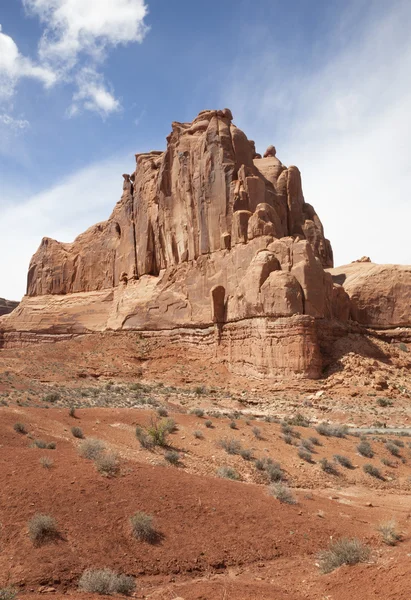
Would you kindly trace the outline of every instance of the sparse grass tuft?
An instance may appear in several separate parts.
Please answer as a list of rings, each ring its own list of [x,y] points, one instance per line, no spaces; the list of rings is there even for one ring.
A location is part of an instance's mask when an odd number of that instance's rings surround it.
[[[157,540],[158,536],[154,523],[153,517],[143,512],[139,511],[133,515],[130,519],[131,526],[133,535],[140,541],[144,541],[149,543],[153,543]]]
[[[239,480],[240,476],[236,470],[230,467],[226,466],[221,466],[217,471],[217,476],[223,478],[225,478],[233,480]]]
[[[240,450],[240,456],[245,460],[252,460],[253,458],[253,453],[251,449],[247,449],[243,448],[245,449]]]
[[[79,446],[78,449],[79,454],[84,458],[92,460],[96,460],[105,450],[105,444],[101,440],[94,438],[85,439]]]
[[[397,525],[395,521],[388,521],[380,523],[377,529],[381,536],[382,541],[386,544],[392,546],[396,546],[397,542],[401,540],[401,535],[397,529]]]
[[[310,452],[313,452],[314,448],[314,446],[313,442],[309,439],[303,438],[300,442],[301,447],[305,449]]]
[[[140,443],[141,447],[146,448],[144,449],[149,449],[153,448],[154,444],[152,439],[150,435],[139,426],[137,426],[135,432],[136,436]]]
[[[392,455],[396,457],[400,457],[401,455],[399,447],[394,443],[392,441],[388,441],[385,445],[385,447]]]
[[[34,544],[41,544],[47,541],[50,541],[58,537],[58,530],[56,522],[51,516],[38,513],[28,522],[29,535]]]
[[[75,409],[76,411],[75,407],[70,407],[69,412],[69,416],[73,418],[76,418],[76,414]]]
[[[354,565],[361,562],[365,562],[369,559],[371,552],[370,548],[356,538],[351,539],[347,538],[341,538],[341,539],[331,543],[328,550],[322,551],[319,556],[320,568],[323,573],[328,573],[343,565]]]
[[[166,408],[162,406],[161,406],[157,408],[157,414],[161,417],[168,417],[168,412]]]
[[[253,427],[252,432],[257,440],[262,440],[262,436],[261,429],[257,427]]]
[[[102,595],[107,595],[120,594],[126,596],[130,596],[135,590],[136,586],[134,578],[123,574],[118,575],[109,569],[101,569],[93,570],[89,569],[84,572],[79,581],[79,588],[84,591],[90,593],[94,593]]]
[[[71,432],[74,438],[83,439],[84,437],[84,435],[82,429],[79,427],[75,426],[71,428]]]
[[[303,460],[309,463],[312,463],[313,461],[311,452],[307,450],[303,447],[299,447],[298,450],[298,456]]]
[[[322,444],[319,439],[315,436],[312,436],[308,438],[312,443],[313,445],[318,446],[322,446]]]
[[[271,484],[268,489],[270,495],[274,496],[277,499],[282,503],[291,504],[295,504],[296,500],[291,491],[286,485],[280,482],[276,482]]]
[[[293,441],[293,439],[291,435],[289,434],[284,434],[282,437],[283,440],[286,444],[291,445],[292,445]]]
[[[363,456],[368,458],[372,458],[374,455],[374,453],[370,444],[368,441],[362,440],[357,446],[357,451]]]
[[[14,431],[21,434],[26,435],[28,432],[24,424],[23,424],[19,422],[17,423],[15,423],[13,427]]]

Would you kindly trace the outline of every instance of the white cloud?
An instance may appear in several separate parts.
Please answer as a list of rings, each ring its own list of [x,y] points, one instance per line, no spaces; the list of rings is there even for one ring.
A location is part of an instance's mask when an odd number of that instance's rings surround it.
[[[2,124],[15,130],[23,130],[29,127],[30,125],[28,121],[24,119],[16,119],[11,116],[7,114],[3,113],[4,114],[0,114],[0,124]]]
[[[40,193],[28,197],[25,202],[18,204],[7,204],[3,206],[0,222],[0,256],[10,258],[0,261],[0,296],[19,300],[25,292],[25,280],[30,260],[44,236],[67,242],[71,242],[80,233],[103,218],[108,218],[114,207],[116,201],[120,199],[122,192],[122,176],[126,165],[130,163],[130,170],[134,169],[132,163],[132,151],[125,155],[116,157],[91,165],[73,174],[57,185]]]
[[[16,44],[12,38],[6,34],[2,32],[2,27],[0,24],[0,99],[7,99],[13,96],[17,84],[20,79],[25,77],[39,80],[42,83],[47,87],[52,86],[56,81],[57,77],[53,70],[48,67],[35,63],[20,53]]]
[[[110,113],[119,111],[121,107],[120,103],[107,88],[104,82],[104,78],[92,68],[83,68],[76,77],[76,82],[79,90],[73,96],[73,103],[68,112],[68,116],[73,116],[79,113],[83,109],[98,112],[103,118],[107,117]]]
[[[374,262],[411,263],[411,246],[408,242],[406,230],[402,225],[411,221],[411,164],[409,160],[411,152],[411,40],[409,33],[411,22],[411,5],[408,1],[386,3],[384,12],[371,14],[361,26],[349,24],[351,31],[338,48],[329,43],[323,50],[324,59],[318,67],[308,72],[297,67],[290,73],[289,64],[282,68],[282,61],[266,52],[259,57],[251,55],[249,64],[241,66],[241,79],[236,80],[239,67],[235,69],[229,92],[223,93],[224,105],[230,106],[237,122],[256,143],[260,151],[273,142],[279,157],[286,164],[297,164],[301,170],[306,201],[315,206],[333,246],[336,264],[343,264],[368,254]],[[330,32],[330,39],[337,38],[336,32]]]
[[[39,17],[46,27],[40,46],[40,55],[45,59],[55,61],[59,60],[76,62],[80,53],[88,53],[95,57],[101,54],[107,46],[115,46],[119,44],[127,44],[131,42],[142,42],[148,30],[144,22],[148,10],[144,0],[78,0],[22,0],[26,9]]]

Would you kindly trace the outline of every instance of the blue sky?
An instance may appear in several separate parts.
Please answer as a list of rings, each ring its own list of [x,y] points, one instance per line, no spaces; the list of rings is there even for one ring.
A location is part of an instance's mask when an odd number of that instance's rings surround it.
[[[134,152],[164,148],[172,120],[191,121],[201,109],[231,107],[236,124],[255,140],[260,151],[273,142],[283,163],[301,168],[306,201],[315,205],[333,245],[337,265],[368,255],[377,262],[411,263],[411,247],[400,224],[410,222],[411,153],[411,5],[409,1],[328,1],[226,0],[204,2],[185,0],[0,0],[0,253],[0,296],[19,299],[24,292],[28,263],[44,234],[67,242],[93,223],[107,218],[121,194],[122,174],[134,169]]]

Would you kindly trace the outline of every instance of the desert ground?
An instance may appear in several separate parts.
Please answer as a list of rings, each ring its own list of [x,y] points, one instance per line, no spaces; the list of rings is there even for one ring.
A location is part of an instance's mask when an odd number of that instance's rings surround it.
[[[0,444],[0,587],[13,587],[23,599],[74,597],[79,600],[101,597],[78,589],[84,570],[106,568],[135,578],[134,598],[201,600],[302,599],[335,600],[384,598],[407,599],[411,598],[411,458],[410,355],[408,349],[380,341],[381,358],[368,357],[363,339],[357,352],[335,358],[321,380],[272,381],[235,376],[203,351],[189,351],[176,345],[164,347],[135,333],[103,334],[56,343],[5,349],[0,352]],[[328,570],[323,553],[337,539],[358,539],[368,551],[364,562]],[[148,541],[134,537],[130,518],[139,511],[151,516],[156,535]],[[57,529],[53,537],[37,540],[30,534],[30,521],[37,514],[51,516]],[[146,444],[149,428],[160,429],[165,422],[167,431],[162,444]],[[100,457],[87,458],[86,444],[97,444],[100,439]]]

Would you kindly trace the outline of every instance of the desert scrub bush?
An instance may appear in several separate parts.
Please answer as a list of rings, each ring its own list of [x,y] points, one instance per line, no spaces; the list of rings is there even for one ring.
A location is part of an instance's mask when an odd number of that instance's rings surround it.
[[[394,443],[392,441],[388,441],[385,445],[385,447],[392,455],[396,457],[400,457],[401,456],[400,452],[400,448]]]
[[[290,417],[286,419],[286,422],[291,425],[295,426],[306,427],[310,427],[310,420],[300,413],[297,413],[297,414]]]
[[[161,417],[168,417],[168,412],[166,408],[162,406],[161,406],[157,408],[157,414]]]
[[[47,541],[50,541],[58,537],[58,528],[55,519],[48,515],[37,513],[28,521],[28,529],[31,540],[36,544],[41,544]]]
[[[377,404],[381,407],[390,407],[393,405],[392,401],[385,398],[378,398],[377,400]]]
[[[154,523],[153,517],[141,511],[139,511],[130,517],[130,522],[133,535],[140,541],[142,541],[150,543],[154,543],[158,538],[158,534],[156,529]]]
[[[358,539],[354,538],[342,538],[331,543],[328,549],[323,551],[319,555],[320,570],[324,573],[328,573],[343,565],[354,565],[361,562],[365,562],[369,559],[371,552],[370,548]]]
[[[286,434],[282,435],[282,438],[285,443],[289,445],[292,445],[293,441],[293,439],[291,435],[289,434]]]
[[[46,456],[39,458],[39,461],[42,467],[46,469],[50,469],[53,467],[54,463],[53,459],[50,458]]]
[[[237,440],[232,438],[228,439],[223,439],[219,441],[218,445],[222,448],[229,454],[236,455],[240,454],[240,453],[242,449],[241,443]]]
[[[118,473],[120,468],[119,463],[118,457],[113,453],[100,453],[94,460],[97,471],[103,475],[107,477],[115,477]]]
[[[70,407],[69,412],[69,416],[73,418],[76,418],[76,411],[75,407]]]
[[[300,439],[301,435],[298,431],[294,430],[292,426],[287,423],[282,423],[281,428],[283,434],[295,438]]]
[[[76,426],[74,426],[71,428],[71,432],[74,438],[82,439],[85,437],[81,428]]]
[[[94,593],[102,595],[106,595],[121,594],[126,596],[130,596],[134,592],[136,587],[134,578],[123,574],[119,575],[109,569],[101,569],[93,570],[89,569],[84,572],[79,581],[79,588],[84,591],[90,593]]]
[[[16,590],[10,587],[5,587],[7,588],[0,588],[0,600],[15,600],[17,595],[17,594]]]
[[[320,440],[315,436],[311,436],[308,438],[314,446],[322,446],[322,444]]]
[[[208,428],[212,428],[212,424],[213,425],[211,420],[206,420],[204,423],[204,425]]]
[[[141,447],[146,448],[144,449],[149,449],[153,448],[154,444],[152,439],[150,435],[144,430],[140,426],[136,426],[135,434],[137,438],[140,443]]]
[[[327,459],[326,458],[322,458],[319,462],[322,469],[325,472],[332,475],[339,475],[338,471],[334,464]]]
[[[174,451],[167,451],[164,456],[165,460],[171,464],[173,465],[177,465],[178,464],[180,460],[180,456],[178,452]]]
[[[79,446],[78,449],[79,454],[84,458],[92,460],[96,460],[105,450],[105,444],[101,440],[94,438],[85,439]]]
[[[233,480],[240,480],[240,476],[236,470],[230,467],[227,466],[223,466],[217,469],[217,476],[221,478],[225,478]]]
[[[237,425],[235,421],[232,421],[229,423],[229,427],[232,429],[237,429]]]
[[[47,443],[43,440],[39,439],[35,439],[32,444],[32,447],[36,447],[40,449],[46,449],[47,447]]]
[[[392,520],[390,521],[380,523],[377,529],[380,535],[383,542],[388,545],[393,546],[397,544],[397,542],[401,540],[401,536],[397,529],[397,525],[395,521]]]
[[[388,459],[384,457],[381,458],[381,463],[386,466],[389,467],[393,467],[394,465],[394,463]]]
[[[262,440],[262,436],[261,429],[257,427],[253,427],[252,432],[257,440]]]
[[[195,390],[194,388],[194,393],[197,395],[202,395],[207,393],[207,390],[205,386],[196,386]]]
[[[47,394],[46,394],[43,399],[46,402],[52,403],[57,402],[60,398],[60,394],[56,392],[51,392]]]
[[[392,443],[401,448],[404,448],[405,446],[404,442],[402,440],[398,439],[394,439],[392,440],[388,440]]]
[[[332,425],[325,422],[321,422],[316,428],[317,433],[324,436],[329,437],[345,438],[348,433],[348,427],[345,425]]]
[[[312,456],[311,452],[307,450],[303,447],[299,447],[298,450],[298,456],[303,460],[309,463],[313,462]]]
[[[334,460],[342,466],[349,469],[353,469],[353,466],[351,461],[348,457],[341,455],[338,454],[334,455]]]
[[[202,418],[204,415],[204,410],[200,408],[192,408],[194,409],[190,410],[190,414],[192,414],[200,418]]]
[[[247,449],[245,448],[240,450],[240,456],[245,460],[252,460],[253,458],[253,453],[251,449]]]
[[[152,418],[150,424],[147,429],[148,434],[151,438],[154,445],[163,447],[168,445],[168,437],[171,432],[175,430],[175,422],[170,418],[160,420]]]
[[[313,443],[310,439],[305,438],[300,441],[300,446],[310,452],[313,452],[314,448],[314,444]]]
[[[357,451],[363,456],[368,458],[372,458],[374,455],[374,453],[371,446],[368,441],[362,440],[357,446]]]
[[[26,435],[28,432],[24,424],[19,422],[17,423],[15,423],[13,427],[14,431],[21,434]]]
[[[204,439],[203,433],[201,431],[197,430],[193,432],[193,436],[197,439]]]
[[[49,449],[53,450],[56,449],[56,443],[54,442],[49,442],[48,444],[47,442],[46,448]]]
[[[381,473],[378,468],[371,464],[368,463],[363,466],[363,470],[365,473],[382,480],[383,478],[382,474]]]
[[[272,483],[280,481],[284,478],[284,474],[282,470],[281,466],[278,462],[274,462],[271,458],[264,458],[263,459],[259,459],[254,463],[257,469],[265,472],[267,476],[269,482],[273,482]]]
[[[268,489],[269,494],[273,496],[277,499],[282,503],[291,504],[295,504],[296,500],[288,486],[280,482],[276,482],[271,484]]]

